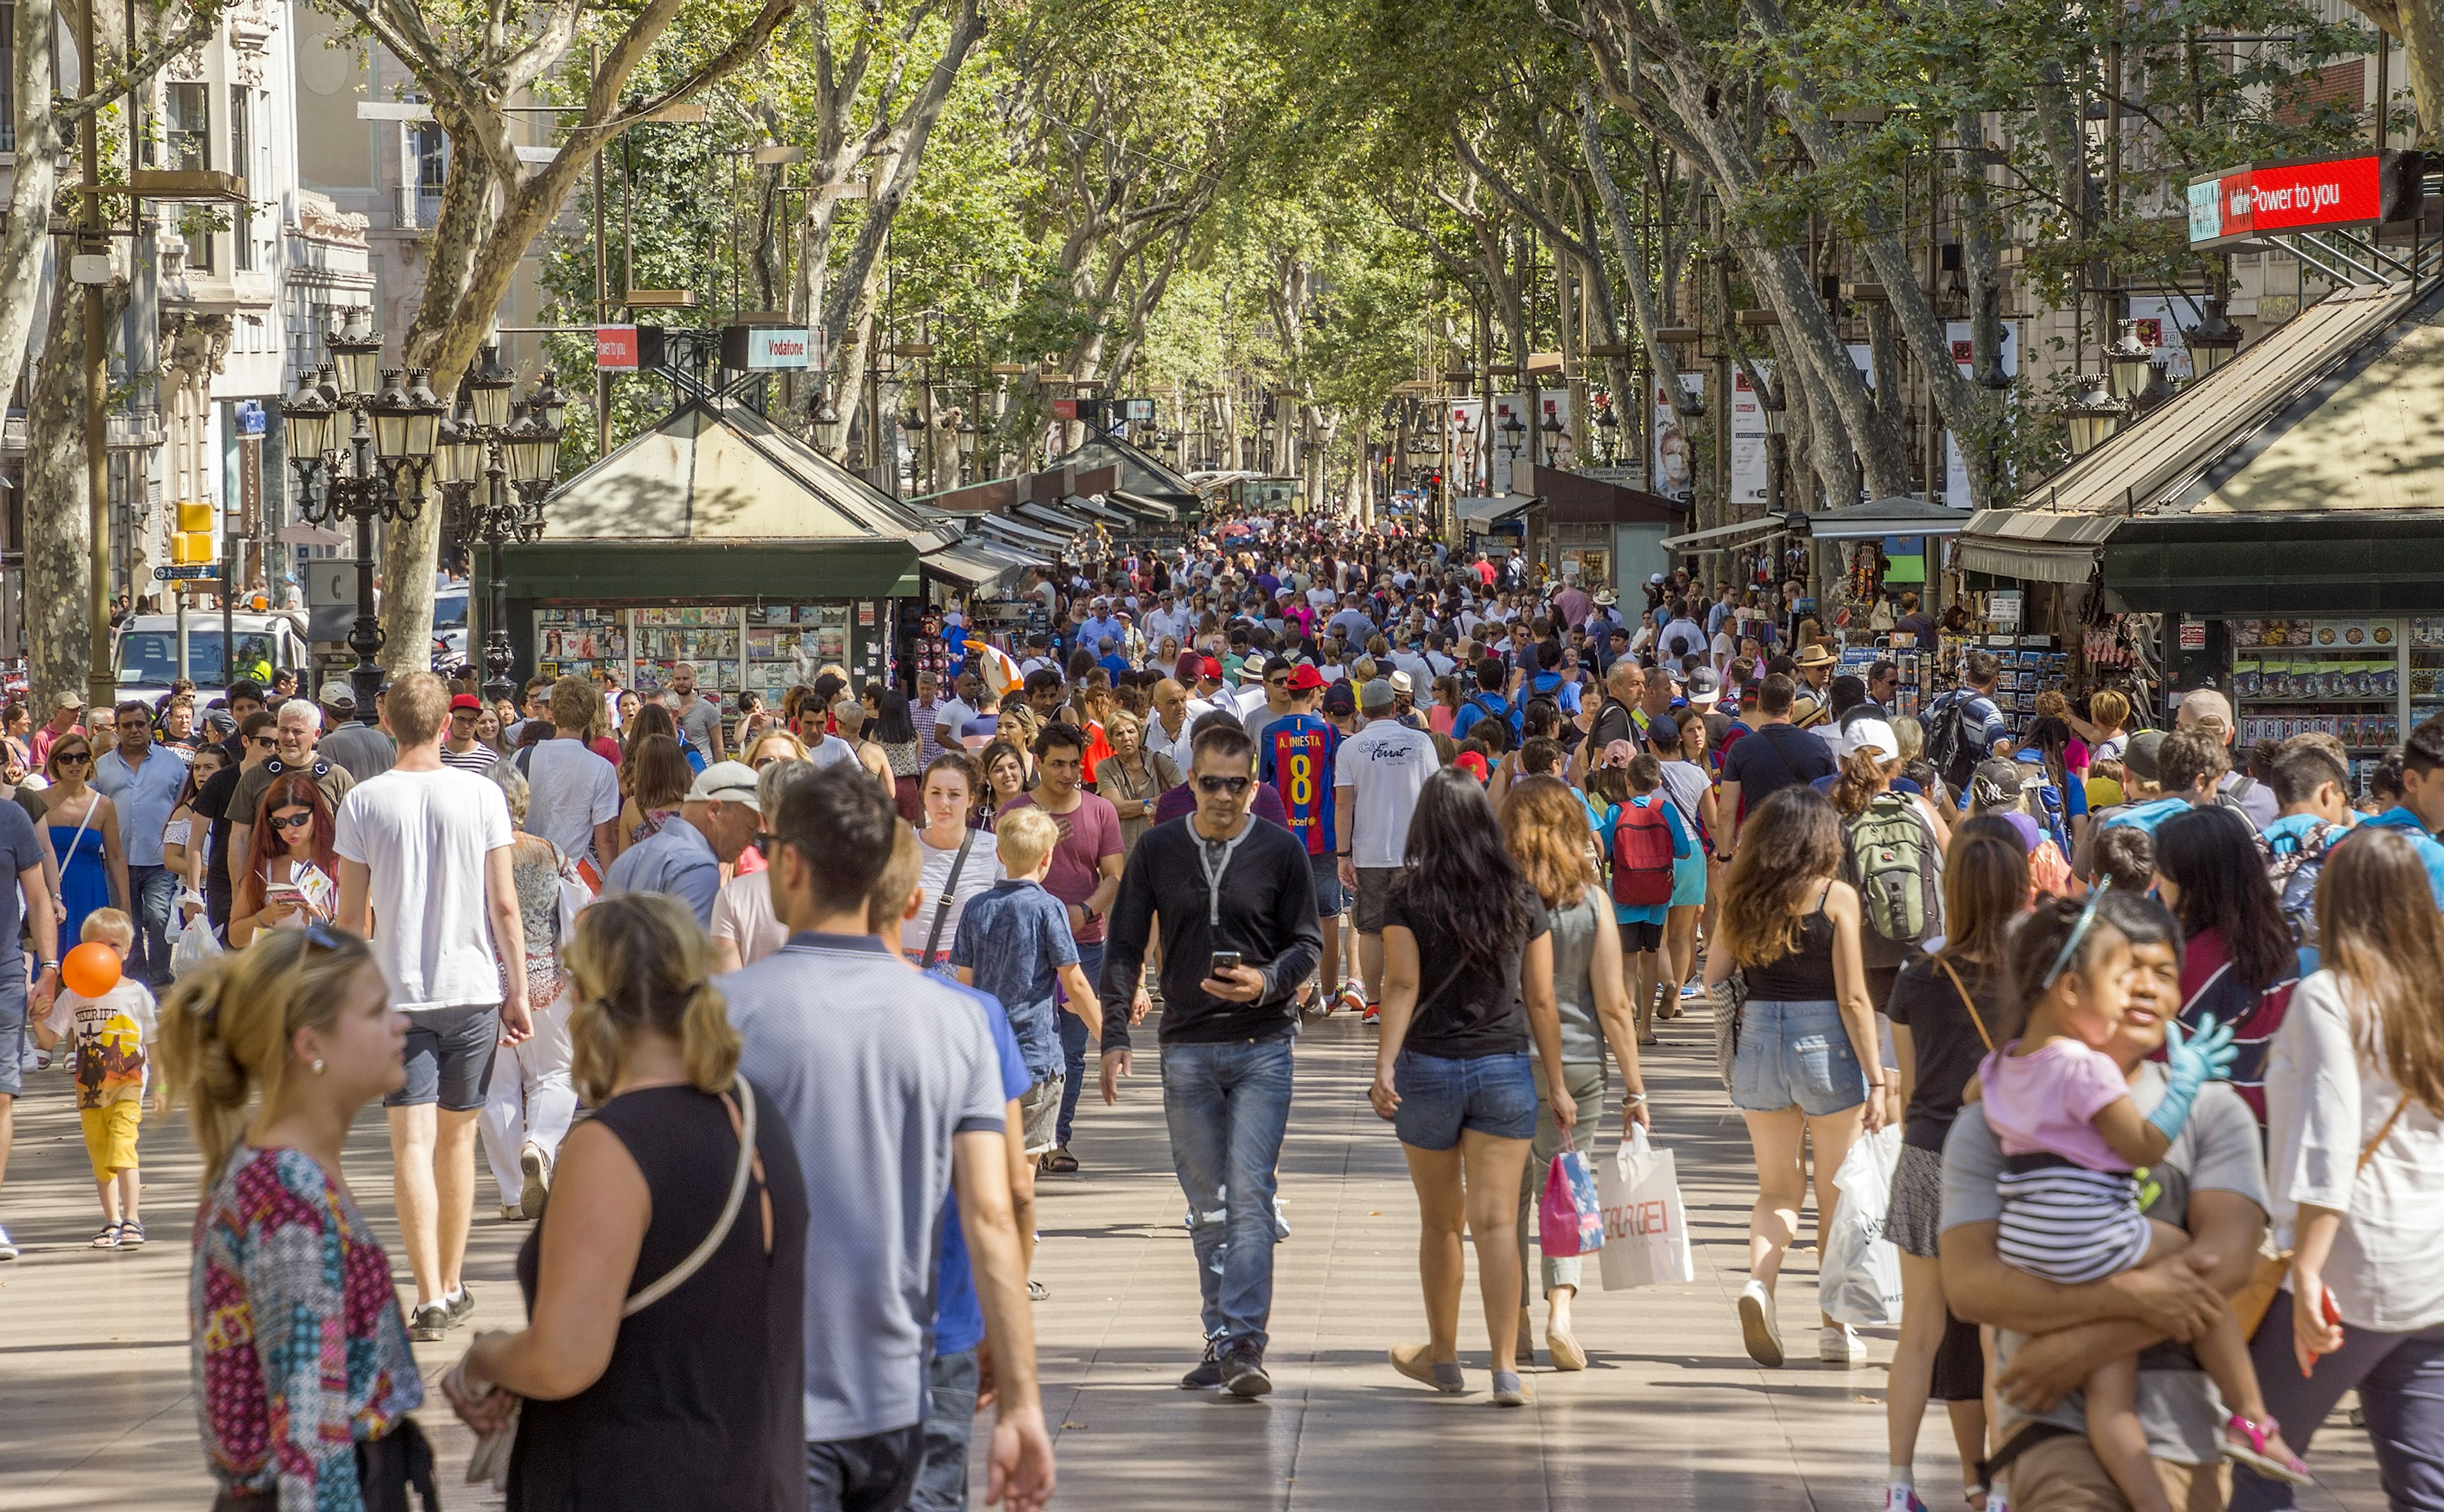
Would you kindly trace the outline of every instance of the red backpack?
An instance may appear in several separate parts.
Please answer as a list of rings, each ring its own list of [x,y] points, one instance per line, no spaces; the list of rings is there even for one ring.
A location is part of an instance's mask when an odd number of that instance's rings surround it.
[[[1612,897],[1617,904],[1633,907],[1656,907],[1669,904],[1674,891],[1675,845],[1668,820],[1658,804],[1631,802],[1619,805],[1613,846]]]

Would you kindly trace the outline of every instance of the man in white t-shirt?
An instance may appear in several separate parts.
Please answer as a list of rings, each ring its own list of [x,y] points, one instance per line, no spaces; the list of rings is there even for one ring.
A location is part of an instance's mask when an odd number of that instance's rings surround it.
[[[496,1047],[523,1042],[530,1033],[522,921],[511,872],[512,824],[501,788],[485,778],[445,766],[439,754],[450,694],[439,676],[417,671],[394,683],[383,707],[399,749],[394,768],[350,789],[338,811],[334,846],[340,857],[339,925],[369,939],[394,1007],[408,1015],[404,1084],[384,1098],[390,1121],[396,1208],[417,1295],[410,1330],[417,1340],[435,1341],[472,1312],[473,1302],[460,1274],[472,1213],[477,1117],[485,1102]]]
[[[726,760],[722,713],[718,695],[699,692],[696,687],[696,672],[691,663],[679,662],[673,669],[671,691],[675,699],[674,716],[683,739],[694,746],[709,765]]]
[[[1397,694],[1389,681],[1378,679],[1360,689],[1360,711],[1366,721],[1363,728],[1342,743],[1334,758],[1336,848],[1341,879],[1353,895],[1353,924],[1359,937],[1360,967],[1366,996],[1365,1022],[1375,1022],[1379,1012],[1383,961],[1382,932],[1385,895],[1404,866],[1406,839],[1423,784],[1441,764],[1432,736],[1398,724],[1395,716]]]
[[[585,738],[601,697],[589,683],[576,676],[563,676],[555,683],[548,702],[554,735],[520,751],[513,761],[528,779],[530,793],[526,830],[551,841],[570,861],[592,864],[598,875],[610,864],[621,803],[617,770],[611,763],[588,747]]]

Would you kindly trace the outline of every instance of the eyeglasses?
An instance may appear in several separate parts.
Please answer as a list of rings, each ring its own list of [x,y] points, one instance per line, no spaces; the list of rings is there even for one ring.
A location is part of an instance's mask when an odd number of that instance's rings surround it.
[[[309,809],[308,811],[285,818],[277,815],[271,816],[268,821],[274,829],[288,829],[303,828],[311,824],[314,817]]]
[[[2110,877],[2102,880],[2090,894],[2066,939],[2040,982],[2039,992],[2048,989],[2067,967],[2086,932],[2090,930],[2098,914],[2101,904],[2110,886]]]
[[[1226,793],[1234,798],[1242,794],[1251,785],[1252,779],[1245,776],[1200,776],[1195,779],[1196,787],[1202,792],[1210,795]]]

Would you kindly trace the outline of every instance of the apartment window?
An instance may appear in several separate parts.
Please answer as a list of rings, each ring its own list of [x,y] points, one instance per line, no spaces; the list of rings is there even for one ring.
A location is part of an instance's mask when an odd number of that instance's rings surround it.
[[[13,5],[0,4],[0,152],[14,152],[13,73]]]
[[[246,85],[234,83],[230,86],[230,107],[231,160],[233,170],[242,177],[250,176],[252,169],[250,143],[250,91]],[[233,207],[233,267],[252,271],[257,266],[250,201]]]
[[[172,83],[166,86],[164,135],[168,169],[176,170],[199,170],[211,168],[209,85],[199,83]]]
[[[417,191],[419,195],[437,196],[443,192],[448,168],[448,148],[446,133],[437,123],[426,122],[414,125],[412,143],[415,156]]]

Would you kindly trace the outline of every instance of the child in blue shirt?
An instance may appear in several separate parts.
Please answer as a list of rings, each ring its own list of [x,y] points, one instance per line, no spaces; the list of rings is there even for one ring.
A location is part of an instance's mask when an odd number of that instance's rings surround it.
[[[1007,1011],[1033,1083],[1020,1101],[1026,1123],[1028,1155],[1041,1156],[1054,1149],[1065,1079],[1056,984],[1091,1034],[1101,1034],[1102,1011],[1094,989],[1083,972],[1065,906],[1042,886],[1060,838],[1059,821],[1040,808],[1028,805],[1001,815],[994,839],[1006,878],[966,904],[950,957],[961,983],[993,996]]]

